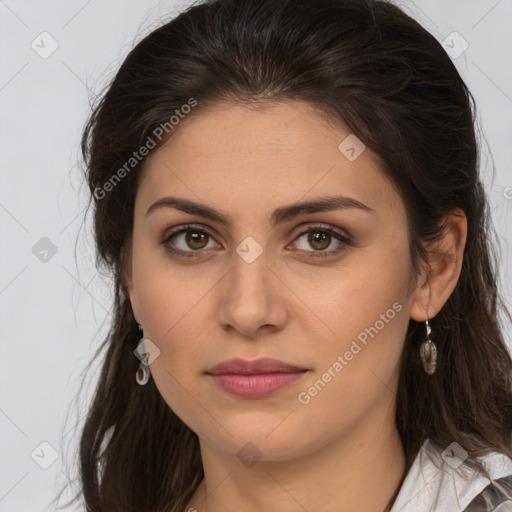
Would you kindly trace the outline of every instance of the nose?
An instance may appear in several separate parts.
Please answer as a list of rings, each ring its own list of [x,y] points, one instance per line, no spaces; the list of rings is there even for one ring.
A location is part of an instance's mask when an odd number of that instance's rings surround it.
[[[288,315],[285,296],[286,287],[275,271],[268,266],[268,259],[264,251],[255,261],[249,263],[236,254],[234,258],[233,266],[223,281],[223,285],[218,290],[219,296],[217,318],[220,326],[225,330],[238,332],[242,336],[253,339],[264,332],[273,333],[283,328],[286,323]]]

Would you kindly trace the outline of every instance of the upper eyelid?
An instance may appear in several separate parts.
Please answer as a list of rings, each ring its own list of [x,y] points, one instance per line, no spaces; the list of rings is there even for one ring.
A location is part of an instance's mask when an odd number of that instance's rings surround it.
[[[315,229],[321,230],[332,231],[344,238],[350,240],[352,239],[351,235],[342,229],[331,225],[320,222],[313,222],[312,224],[301,227],[295,235],[293,241],[298,237],[302,236],[311,230]],[[209,237],[216,238],[209,230],[212,229],[201,224],[185,224],[175,227],[171,232],[164,236],[164,241],[167,242],[174,236],[189,231],[194,230],[205,232]]]
[[[207,228],[201,225],[191,224],[184,224],[171,229],[166,235],[165,233],[164,240],[167,240],[174,235],[181,234],[188,231],[196,230],[201,232],[205,232],[209,237],[214,237],[209,228]]]

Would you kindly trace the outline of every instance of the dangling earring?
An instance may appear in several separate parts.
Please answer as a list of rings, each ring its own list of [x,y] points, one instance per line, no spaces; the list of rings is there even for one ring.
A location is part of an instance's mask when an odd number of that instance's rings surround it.
[[[431,329],[428,320],[426,320],[426,332],[427,338],[422,344],[420,348],[420,355],[424,370],[427,374],[431,375],[435,373],[437,365],[437,348],[435,344],[431,339]]]
[[[143,362],[141,361],[137,370],[136,375],[136,381],[140,386],[146,385],[149,380],[150,374],[149,366]],[[142,325],[138,325],[140,331],[142,331]],[[141,341],[140,339],[139,343],[144,340],[143,336],[141,336]]]

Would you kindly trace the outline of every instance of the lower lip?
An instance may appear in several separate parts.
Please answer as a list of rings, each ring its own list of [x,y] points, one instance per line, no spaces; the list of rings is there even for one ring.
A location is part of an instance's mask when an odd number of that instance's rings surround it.
[[[294,372],[292,373],[270,373],[249,375],[237,374],[219,374],[211,375],[216,384],[226,391],[237,396],[245,398],[259,398],[268,396],[289,385],[300,379],[306,372]]]

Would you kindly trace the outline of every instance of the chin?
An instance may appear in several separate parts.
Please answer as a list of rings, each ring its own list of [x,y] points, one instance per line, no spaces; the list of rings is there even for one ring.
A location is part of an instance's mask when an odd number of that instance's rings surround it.
[[[222,428],[221,432],[217,431],[216,434],[208,436],[209,443],[215,445],[218,449],[238,458],[243,462],[245,460],[249,461],[248,465],[253,461],[283,461],[292,459],[306,454],[308,448],[300,444],[302,436],[297,432],[283,426],[276,429],[277,422],[267,424],[260,424],[256,426],[252,424],[243,425],[239,423],[236,430],[224,423],[227,431],[233,433],[232,437]]]

